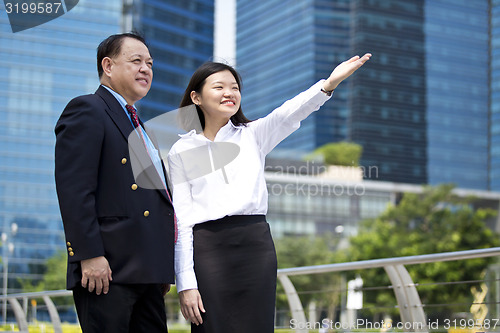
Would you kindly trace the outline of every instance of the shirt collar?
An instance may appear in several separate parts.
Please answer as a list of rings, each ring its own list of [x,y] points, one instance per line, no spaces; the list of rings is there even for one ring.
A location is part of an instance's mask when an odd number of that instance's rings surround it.
[[[109,91],[118,101],[124,110],[126,110],[125,105],[126,107],[127,103],[125,99],[121,95],[110,88],[106,86],[101,84],[101,85]],[[135,106],[134,107],[135,109]]]
[[[217,135],[222,134],[232,129],[238,129],[242,127],[242,125],[237,126],[233,124],[231,120],[229,120],[227,124],[222,127]],[[179,134],[179,137],[183,138],[184,137],[194,137],[199,134],[194,129],[184,134]]]
[[[193,137],[197,135],[196,130],[194,130],[194,129],[184,134],[178,134],[178,136],[182,138],[185,137]]]

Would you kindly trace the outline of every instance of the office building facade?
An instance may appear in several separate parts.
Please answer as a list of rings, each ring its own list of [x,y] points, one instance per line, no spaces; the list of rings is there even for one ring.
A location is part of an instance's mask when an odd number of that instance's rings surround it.
[[[130,21],[133,29],[142,32],[147,38],[150,50],[154,60],[154,83],[146,98],[140,102],[139,112],[144,122],[166,112],[177,109],[185,89],[193,72],[204,62],[212,59],[213,54],[214,26],[214,0],[173,0],[169,1],[155,0],[134,0],[132,5],[127,8],[125,21]]]
[[[432,184],[439,183],[456,183],[465,188],[489,189],[488,174],[489,108],[488,104],[489,86],[489,1],[468,1],[434,0],[425,2],[424,10],[425,18],[424,30],[425,34],[426,63],[425,67],[428,158],[428,182]],[[500,149],[499,143],[496,143],[496,150]],[[496,58],[491,57],[492,65]],[[493,21],[495,16],[491,11]],[[500,189],[497,185],[496,190]]]
[[[371,0],[294,1],[285,3],[275,0],[238,0],[237,63],[244,76],[244,106],[253,118],[263,116],[286,99],[291,97],[321,78],[326,77],[335,65],[353,55],[371,52],[373,56],[368,65],[344,82],[336,91],[332,100],[305,121],[300,129],[278,146],[278,149],[295,151],[288,155],[299,156],[325,143],[346,140],[361,144],[364,149],[360,164],[367,168],[378,167],[378,180],[422,184],[454,183],[461,188],[489,189],[488,172],[488,111],[488,42],[489,2],[485,0],[471,2],[444,0],[423,1]]]
[[[265,174],[269,196],[269,208],[267,217],[274,237],[305,235],[322,235],[327,234],[344,240],[356,234],[362,220],[376,218],[389,207],[397,205],[405,193],[421,193],[425,190],[422,185],[365,180],[361,180],[362,172],[367,174],[368,170],[360,170],[359,179],[345,179],[346,172],[337,173],[341,178],[327,176],[326,168],[322,167],[308,174],[303,174],[297,171],[304,167],[292,167],[285,166],[269,171]],[[460,197],[473,197],[477,199],[472,204],[474,208],[488,208],[500,212],[500,192],[495,192],[455,188],[454,193]],[[496,232],[500,232],[500,220],[498,216],[493,216],[486,220],[487,225]]]
[[[349,1],[270,1],[251,0],[237,2],[237,67],[243,79],[242,96],[242,109],[251,120],[264,116],[290,98],[311,86],[320,79],[328,76],[335,64],[345,59],[349,53],[349,10]],[[348,90],[345,85],[338,88],[335,94],[335,103],[326,103],[319,112],[313,114],[302,122],[300,131],[294,133],[280,145],[281,148],[305,151],[311,150],[334,139],[339,140],[345,138],[348,106]]]
[[[500,0],[491,0],[490,17],[490,99],[489,130],[490,134],[489,149],[489,182],[491,190],[500,191]]]

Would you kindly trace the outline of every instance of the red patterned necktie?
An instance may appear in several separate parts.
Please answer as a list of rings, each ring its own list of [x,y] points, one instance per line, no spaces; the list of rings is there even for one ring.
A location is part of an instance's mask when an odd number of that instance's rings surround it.
[[[134,107],[132,106],[127,104],[125,107],[126,107],[126,109],[129,113],[131,117],[132,122],[134,126],[134,128],[136,128],[140,126],[140,122],[136,111]]]
[[[139,127],[139,132],[142,140],[149,155],[149,153],[142,131],[140,127],[140,121],[138,117],[137,113],[134,107],[128,104],[125,106],[131,117],[132,122],[135,128]],[[175,242],[177,242],[177,234],[178,236],[177,227],[177,218],[175,212],[174,213],[174,218],[175,238]],[[172,200],[168,191],[165,182],[164,184],[162,180],[163,185],[164,185],[167,196],[172,204]]]

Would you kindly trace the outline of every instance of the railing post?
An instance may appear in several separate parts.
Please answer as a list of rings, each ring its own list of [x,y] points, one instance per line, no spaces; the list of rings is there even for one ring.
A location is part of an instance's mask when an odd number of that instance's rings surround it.
[[[24,311],[19,302],[16,298],[8,298],[8,302],[9,302],[11,306],[17,321],[20,333],[21,332],[29,333],[28,332],[28,326],[26,318]]]
[[[28,298],[26,297],[24,297],[22,298],[23,302],[23,308],[25,317],[27,318],[28,312]]]
[[[419,296],[411,277],[403,265],[389,265],[383,266],[392,284],[393,288],[398,304],[401,316],[404,331],[409,332],[428,332],[427,322]]]
[[[47,306],[48,311],[50,316],[53,327],[55,333],[62,333],[62,328],[60,318],[57,309],[54,304],[50,297],[44,294],[43,299],[44,301]]]
[[[304,311],[302,305],[295,288],[290,280],[287,275],[277,275],[283,287],[286,294],[290,309],[292,319],[300,328],[294,331],[302,333],[307,333],[309,332],[306,326],[306,319]]]

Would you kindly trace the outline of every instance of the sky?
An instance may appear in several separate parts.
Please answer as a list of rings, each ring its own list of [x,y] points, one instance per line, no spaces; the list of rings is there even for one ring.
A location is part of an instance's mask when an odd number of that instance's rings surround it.
[[[214,60],[224,62],[234,66],[236,65],[236,0],[215,0],[215,18],[214,41]]]

